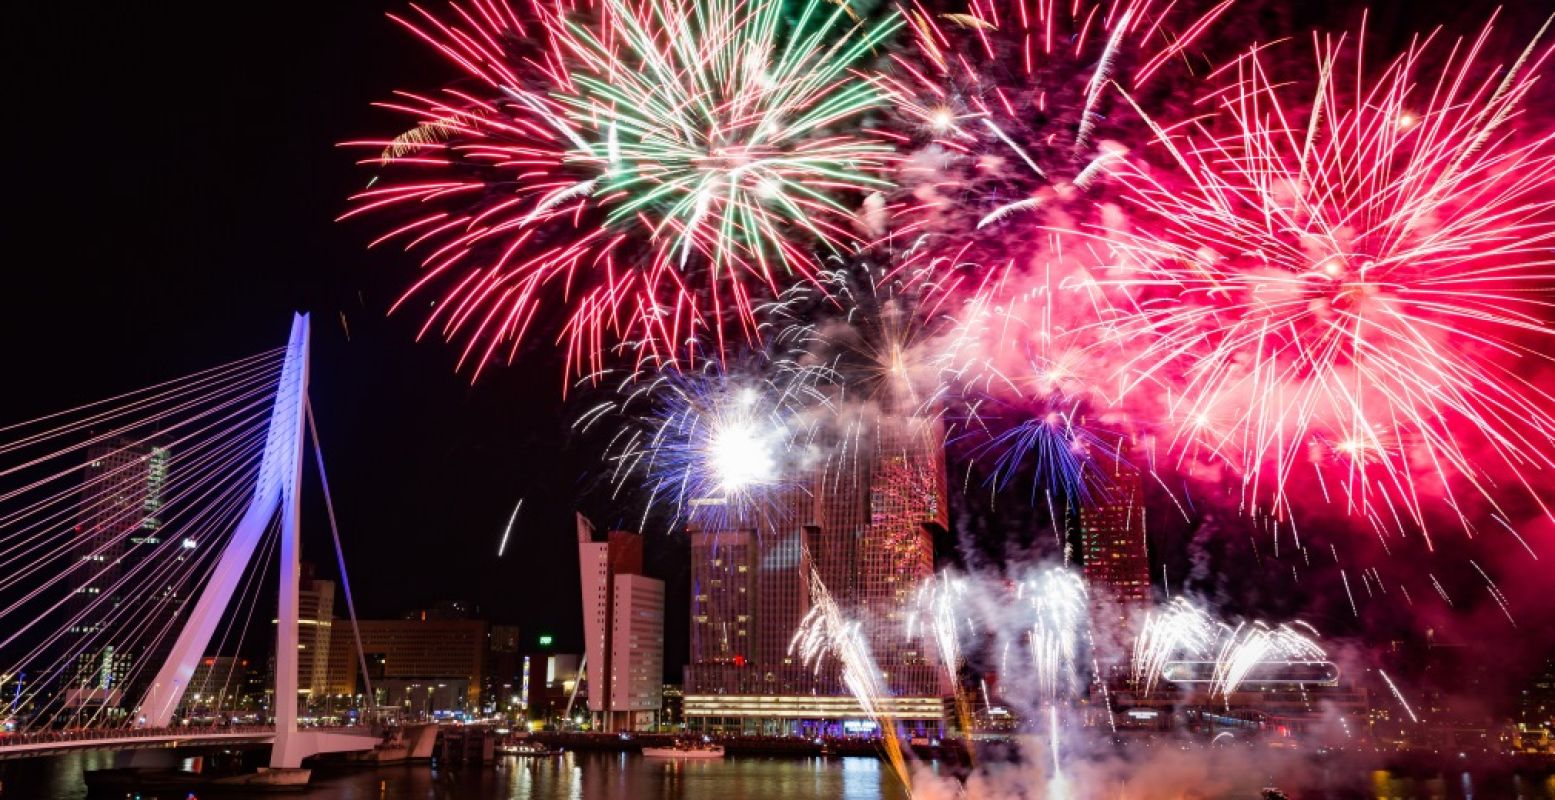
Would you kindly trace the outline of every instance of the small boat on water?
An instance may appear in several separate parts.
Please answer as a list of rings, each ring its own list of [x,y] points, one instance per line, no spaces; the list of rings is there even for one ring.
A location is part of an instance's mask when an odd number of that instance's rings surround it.
[[[562,749],[549,747],[541,742],[525,740],[520,740],[499,745],[494,749],[497,754],[503,756],[541,757],[558,756],[564,753]]]
[[[723,746],[703,740],[681,740],[675,742],[672,746],[662,747],[643,747],[642,756],[656,758],[695,759],[723,758],[725,754]]]

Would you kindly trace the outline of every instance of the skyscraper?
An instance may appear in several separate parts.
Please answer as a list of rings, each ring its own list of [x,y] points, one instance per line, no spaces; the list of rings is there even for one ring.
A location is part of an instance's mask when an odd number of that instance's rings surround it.
[[[743,691],[749,665],[754,662],[756,583],[758,556],[755,530],[700,530],[693,528],[691,532],[691,660],[686,669],[686,686],[693,692],[724,693]]]
[[[895,716],[922,730],[939,727],[949,687],[925,646],[904,636],[907,608],[922,581],[932,576],[932,539],[927,526],[945,524],[945,470],[938,423],[917,417],[886,415],[871,419],[869,429],[853,439],[863,447],[805,474],[769,495],[749,520],[721,519],[716,529],[692,525],[692,653],[685,680],[685,716],[692,729],[773,734],[838,730],[845,724],[864,723],[866,716],[841,684],[837,665],[827,659],[818,671],[798,662],[788,648],[811,603],[810,575],[817,574],[833,596],[859,618],[893,698],[886,703]]]
[[[316,578],[312,563],[302,563],[299,584],[298,619],[298,685],[301,702],[304,708],[316,707],[332,694],[331,669],[331,654],[334,619],[335,583],[329,580]]]
[[[1151,600],[1150,571],[1141,475],[1138,469],[1119,458],[1109,471],[1110,484],[1097,504],[1083,508],[1080,513],[1083,574],[1103,613],[1098,622],[1116,623],[1118,632],[1124,630],[1131,610],[1148,604]]]
[[[641,535],[615,530],[597,542],[592,525],[579,514],[578,521],[579,556],[587,664],[584,677],[588,690],[588,706],[606,731],[651,729],[660,704],[663,655],[663,582],[642,575],[643,547]]]
[[[140,685],[124,685],[134,675],[138,684],[150,679],[155,667],[170,649],[172,635],[161,635],[171,623],[176,609],[176,587],[151,579],[157,571],[141,569],[145,560],[168,550],[160,548],[164,486],[168,479],[169,449],[142,443],[119,442],[89,448],[77,512],[73,546],[78,558],[73,593],[67,606],[70,621],[65,645],[75,667],[67,673],[66,706],[75,707],[90,705],[118,706],[138,696]],[[170,557],[182,558],[181,550]]]
[[[688,528],[692,544],[692,657],[684,678],[688,694],[812,694],[816,687],[814,672],[789,653],[790,641],[809,608],[809,568],[806,534],[813,511],[812,494],[808,485],[788,485],[771,489],[766,502],[741,514],[717,514],[710,521],[694,520]]]
[[[946,696],[951,690],[931,653],[925,652],[931,643],[911,640],[904,635],[909,609],[921,584],[933,576],[933,539],[928,526],[946,526],[946,477],[942,429],[937,420],[900,415],[879,421],[877,453],[868,489],[869,518],[860,543],[855,602],[870,624],[870,642],[887,686],[898,696]]]

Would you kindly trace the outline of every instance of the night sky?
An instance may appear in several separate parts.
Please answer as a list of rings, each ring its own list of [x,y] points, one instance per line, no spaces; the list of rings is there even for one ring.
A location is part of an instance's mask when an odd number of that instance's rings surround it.
[[[346,201],[370,176],[338,142],[396,130],[403,121],[369,106],[399,87],[434,88],[452,74],[383,15],[400,3],[332,0],[228,6],[163,3],[30,3],[6,15],[5,36],[9,152],[0,323],[0,422],[16,421],[176,376],[283,344],[292,310],[313,311],[313,395],[359,609],[364,616],[389,616],[445,598],[475,602],[489,620],[523,625],[525,637],[553,631],[562,647],[581,647],[573,511],[582,502],[602,527],[637,515],[637,508],[610,508],[588,482],[597,454],[570,443],[561,367],[546,347],[529,347],[515,367],[492,369],[476,384],[453,370],[458,351],[435,341],[416,343],[417,308],[387,318],[387,308],[416,275],[415,260],[395,250],[365,251],[382,222],[335,223]],[[653,530],[648,546],[649,572],[670,582],[666,670],[674,675],[685,654],[686,551],[683,542]],[[1291,26],[1354,20],[1346,2],[1297,6],[1250,4]],[[1444,20],[1400,0],[1377,4],[1371,27],[1389,36]],[[310,499],[304,559],[332,562],[316,491]],[[1331,586],[1319,585],[1298,599],[1230,598],[1258,609],[1318,604],[1328,616]],[[504,522],[518,498],[528,498],[504,559],[495,558]],[[1172,568],[1186,561],[1192,530],[1162,534]],[[974,503],[960,517],[996,530],[1002,513]],[[1477,22],[1490,10],[1440,4]],[[1227,544],[1226,563],[1246,562],[1246,552]],[[1488,634],[1519,642],[1528,629]],[[1531,1],[1511,12],[1531,18]]]

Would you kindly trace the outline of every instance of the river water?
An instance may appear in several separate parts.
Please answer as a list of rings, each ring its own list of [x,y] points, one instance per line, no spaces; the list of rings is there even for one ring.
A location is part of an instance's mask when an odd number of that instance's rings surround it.
[[[309,791],[280,797],[326,800],[612,800],[619,798],[666,800],[903,800],[907,797],[887,765],[873,758],[838,759],[741,757],[691,762],[662,761],[633,754],[569,753],[561,757],[540,759],[504,758],[494,766],[445,770],[423,765],[318,773]],[[1479,776],[1456,772],[1425,778],[1404,778],[1379,772],[1345,775],[1342,781],[1329,780],[1330,789],[1291,793],[1292,797],[1332,797],[1392,800],[1555,800],[1555,784],[1550,779],[1518,776]],[[0,800],[82,800],[87,797],[81,770],[111,766],[111,754],[92,753],[0,765]],[[1080,789],[1074,796],[1147,800],[1153,797],[1151,775],[1138,775],[1128,787],[1094,793]],[[1174,789],[1169,796],[1209,800],[1258,800],[1259,784],[1252,782],[1227,792],[1184,795]],[[187,798],[147,794],[138,800],[183,800]],[[1040,788],[1024,796],[1034,800],[1045,797]],[[240,796],[228,793],[213,797],[231,798]]]

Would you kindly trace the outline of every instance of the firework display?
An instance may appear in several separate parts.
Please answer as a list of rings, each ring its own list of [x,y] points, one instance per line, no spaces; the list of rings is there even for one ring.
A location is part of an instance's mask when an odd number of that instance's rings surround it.
[[[776,542],[764,561],[808,580],[770,630],[796,631],[784,662],[832,678],[877,725],[898,778],[916,792],[903,744],[914,720],[891,716],[910,675],[934,678],[968,734],[999,709],[1044,748],[1046,796],[1070,796],[1063,750],[1167,718],[1209,731],[1228,707],[1258,693],[1311,706],[1310,688],[1336,688],[1342,669],[1306,622],[1263,622],[1242,611],[1355,622],[1396,583],[1345,548],[1446,558],[1443,531],[1537,557],[1555,483],[1555,123],[1548,117],[1549,20],[1528,31],[1493,14],[1479,29],[1426,31],[1399,41],[1374,35],[1360,10],[1352,27],[1305,31],[1239,0],[597,0],[516,6],[505,0],[467,0],[398,21],[452,63],[458,77],[436,92],[405,92],[386,106],[407,116],[390,138],[362,140],[373,176],[346,214],[383,220],[389,240],[421,253],[423,274],[405,295],[431,303],[422,332],[459,340],[471,371],[560,344],[563,378],[585,406],[574,431],[601,435],[610,497],[682,531]],[[1411,607],[1481,591],[1514,628],[1523,620],[1482,561],[1462,558],[1471,588],[1409,563],[1392,596]],[[1281,592],[1328,568],[1326,611],[1293,610]],[[1255,586],[1257,609],[1238,609],[1226,584],[1275,575],[1283,583]],[[1157,552],[1160,519],[1192,541],[1182,559]],[[1258,577],[1216,574],[1230,546],[1258,564]],[[1416,719],[1403,691],[1379,671],[1402,712]],[[1360,718],[1334,715],[1341,737]]]
[[[885,189],[887,166],[896,158],[888,140],[858,126],[855,120],[887,100],[886,90],[850,69],[895,29],[895,18],[855,23],[846,6],[808,0],[791,16],[781,2],[607,0],[589,9],[541,4],[520,11],[501,0],[479,0],[440,17],[417,8],[418,19],[395,18],[459,68],[463,80],[433,95],[406,93],[385,106],[409,116],[414,126],[394,139],[350,143],[380,151],[364,163],[391,176],[356,195],[350,216],[389,208],[412,209],[409,220],[382,237],[425,251],[425,274],[405,297],[441,286],[441,295],[422,330],[465,340],[464,355],[478,370],[493,355],[512,354],[541,320],[543,303],[561,296],[569,306],[560,327],[581,367],[622,341],[645,345],[666,359],[684,351],[684,341],[711,335],[715,349],[757,338],[754,306],[761,294],[810,277],[818,249],[844,247],[858,239],[852,212],[863,195]]]
[[[1426,527],[1425,497],[1441,497],[1467,525],[1463,490],[1496,504],[1496,483],[1525,484],[1521,470],[1547,468],[1555,417],[1538,381],[1549,348],[1550,248],[1555,236],[1555,144],[1548,133],[1519,136],[1514,129],[1548,50],[1530,46],[1503,70],[1485,55],[1490,29],[1450,44],[1428,36],[1376,72],[1342,36],[1317,43],[1316,86],[1291,85],[1255,52],[1224,68],[1235,77],[1217,98],[1222,114],[1159,131],[1156,153],[1170,168],[1127,160],[1116,167],[1128,221],[1108,235],[1120,264],[1113,280],[1129,291],[1129,304],[1111,324],[1117,337],[1140,343],[1128,357],[1133,381],[1160,384],[1172,395],[1162,407],[1183,450],[1231,462],[1244,477],[1247,504],[1285,511],[1292,482],[1311,474],[1345,507],[1381,528]]]
[[[883,413],[933,420],[959,459],[996,491],[1020,482],[1051,508],[1083,506],[1105,496],[1109,463],[1126,458],[1186,511],[1197,485],[1232,494],[1239,513],[1289,524],[1296,494],[1379,534],[1434,533],[1450,519],[1472,534],[1543,513],[1555,434],[1555,400],[1544,387],[1550,366],[1555,135],[1534,99],[1551,51],[1542,31],[1517,41],[1492,23],[1465,37],[1438,29],[1380,57],[1365,29],[1307,37],[1260,30],[1234,2],[991,0],[892,3],[632,0],[514,6],[503,0],[478,0],[398,20],[457,67],[458,79],[436,92],[406,92],[387,105],[413,122],[392,138],[363,141],[374,178],[348,212],[393,220],[383,237],[424,253],[424,274],[405,296],[434,296],[423,332],[459,339],[474,372],[545,336],[565,343],[567,371],[610,393],[579,421],[582,428],[619,426],[607,449],[617,488],[641,489],[679,521],[710,507],[745,512],[805,471],[832,472],[863,449]]]

